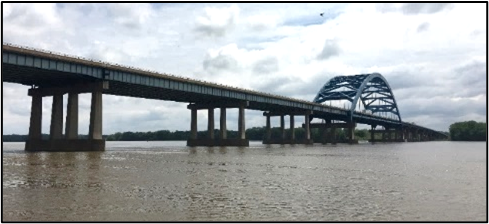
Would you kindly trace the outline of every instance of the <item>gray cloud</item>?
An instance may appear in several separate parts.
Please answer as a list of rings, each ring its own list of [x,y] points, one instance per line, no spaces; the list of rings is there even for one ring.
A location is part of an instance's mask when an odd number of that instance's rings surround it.
[[[471,63],[454,69],[452,74],[453,86],[453,91],[455,96],[462,97],[472,97],[483,94],[487,93],[486,83],[487,85],[487,66],[485,62],[475,61]]]
[[[338,56],[340,52],[340,48],[335,40],[326,40],[325,44],[321,52],[317,57],[317,59],[322,60],[324,60],[334,56]]]
[[[436,117],[458,117],[472,113],[477,114],[481,116],[485,116],[486,112],[486,105],[484,102],[468,100],[452,101],[448,101],[444,98],[439,97],[437,98],[429,99],[409,100],[398,102],[400,111],[402,116],[411,117],[421,116]]]
[[[225,70],[236,70],[238,67],[238,62],[234,57],[227,55],[223,55],[221,54],[213,58],[208,55],[206,57],[203,62],[203,65],[204,69],[210,72],[213,72]]]
[[[418,33],[420,32],[427,31],[429,29],[429,25],[431,25],[427,22],[425,22],[421,24],[417,27],[417,31]]]
[[[309,101],[312,101],[314,97],[323,85],[330,79],[335,76],[339,75],[325,71],[315,75],[307,80],[296,79],[292,79],[288,77],[278,77],[271,79],[266,80],[262,80],[257,86],[257,90],[260,91],[267,92],[279,95],[301,99]]]
[[[420,74],[417,74],[407,70],[396,70],[382,75],[385,77],[391,88],[392,89],[397,91],[403,89],[416,88],[427,84],[422,78]]]
[[[194,29],[198,34],[211,37],[222,37],[236,26],[237,20],[239,12],[239,8],[235,6],[232,6],[227,8],[205,8],[206,12],[205,16],[197,17],[196,25]]]
[[[377,10],[383,13],[390,12],[397,12],[397,11],[401,12],[405,15],[428,14],[436,13],[441,11],[445,9],[449,9],[450,8],[452,4],[450,3],[405,3],[400,6],[401,7],[397,7],[392,3],[379,3],[375,6]]]
[[[261,59],[254,63],[253,67],[253,71],[254,73],[263,74],[267,74],[275,72],[279,70],[278,63],[278,59],[275,57],[266,57],[268,58]]]
[[[383,74],[392,87],[404,119],[418,122],[431,128],[442,128],[447,126],[451,120],[475,119],[481,121],[486,119],[485,111],[486,103],[476,96],[486,93],[487,72],[483,60],[486,55],[485,45],[485,15],[478,5],[419,5],[409,6],[397,4],[363,5],[342,5],[342,14],[321,25],[307,26],[315,23],[315,18],[303,16],[311,12],[320,19],[316,12],[320,9],[326,11],[332,4],[317,5],[303,4],[242,4],[239,9],[220,5],[182,4],[160,6],[132,4],[130,8],[111,10],[107,4],[5,4],[3,9],[3,40],[18,44],[156,70],[162,72],[238,86],[244,86],[262,91],[310,101],[325,82],[335,75],[349,75],[377,71]],[[174,130],[188,130],[190,114],[184,104],[104,95],[104,134],[120,131],[145,131],[165,129]],[[5,133],[24,134],[28,131],[30,99],[26,94],[26,88],[19,85],[3,85],[3,126]],[[364,25],[358,22],[361,13],[369,18],[378,18],[381,25],[392,24],[392,19],[398,19],[394,24],[414,28],[432,37],[423,39],[411,33],[397,33],[392,30],[379,30],[374,38],[370,35],[355,35]],[[80,132],[86,133],[88,129],[90,95],[80,96]],[[262,21],[270,28],[253,33],[247,22],[249,18],[263,16],[274,21]],[[264,126],[264,120],[260,112],[247,112],[247,127]],[[43,132],[49,131],[50,97],[43,100]],[[315,48],[318,36],[323,34],[336,41]],[[203,131],[206,126],[205,112],[199,111],[198,128]],[[205,54],[213,49],[220,49],[233,44],[240,47],[232,47],[215,54]],[[235,116],[230,112],[228,118],[230,129],[237,124]],[[363,10],[377,6],[377,11],[394,12],[398,14],[380,14],[372,10]],[[429,21],[419,17],[415,14],[431,13]],[[432,30],[435,21],[447,23]],[[203,10],[207,5],[218,10],[214,12]],[[272,55],[277,58],[264,58],[260,55]],[[480,61],[466,64],[472,58]],[[10,105],[27,111],[11,109]],[[443,29],[448,23],[451,29]],[[452,6],[460,10],[449,10]],[[210,36],[220,38],[201,38]]]
[[[429,14],[438,12],[448,8],[450,5],[450,3],[405,3],[401,6],[401,10],[404,14],[409,15],[420,14],[424,13]]]

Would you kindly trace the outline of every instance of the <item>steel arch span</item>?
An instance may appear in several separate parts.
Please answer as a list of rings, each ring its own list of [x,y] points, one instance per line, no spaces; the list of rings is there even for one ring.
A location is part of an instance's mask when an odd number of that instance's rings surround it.
[[[351,102],[350,115],[351,117],[359,100],[361,101],[365,109],[371,111],[372,114],[378,114],[383,112],[392,114],[398,118],[399,122],[402,122],[398,107],[390,86],[384,77],[378,73],[373,73],[371,74],[364,74],[349,76],[337,76],[330,79],[320,90],[312,102],[319,103],[323,103],[327,101],[338,100],[347,100]]]

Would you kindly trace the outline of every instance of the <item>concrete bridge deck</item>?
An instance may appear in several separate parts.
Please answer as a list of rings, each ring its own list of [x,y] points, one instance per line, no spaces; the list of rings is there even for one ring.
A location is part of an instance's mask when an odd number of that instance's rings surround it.
[[[397,120],[365,113],[325,105],[318,103],[223,85],[139,69],[101,62],[22,47],[2,44],[2,82],[9,82],[32,86],[28,93],[33,97],[32,113],[37,113],[36,106],[41,98],[47,96],[59,97],[65,94],[75,95],[71,98],[78,100],[76,94],[85,92],[92,93],[92,117],[90,127],[95,127],[94,132],[101,132],[101,116],[102,94],[107,94],[151,99],[166,100],[189,103],[189,109],[193,111],[200,109],[212,110],[216,108],[240,108],[240,128],[244,134],[244,109],[258,110],[273,113],[282,113],[289,116],[300,115],[307,116],[307,121],[311,118],[317,118],[368,124],[375,126],[406,128],[415,129],[423,133],[431,133],[437,136],[441,134],[428,128]],[[52,133],[60,133],[59,126],[60,121],[62,126],[62,119],[54,117],[52,123]],[[38,131],[36,115],[31,115],[31,124],[36,136]],[[77,106],[75,107],[67,118],[67,122],[76,118]],[[229,143],[198,143],[203,145],[224,144]],[[60,102],[53,102],[53,113],[56,106]],[[243,133],[241,140],[246,139]],[[221,116],[221,122],[223,115],[225,120],[225,112]],[[210,142],[217,142],[211,138]],[[191,117],[196,121],[197,117]],[[73,138],[73,132],[69,133]],[[194,142],[200,142],[193,138]],[[57,106],[58,110],[63,110]],[[220,127],[225,129],[225,125]]]

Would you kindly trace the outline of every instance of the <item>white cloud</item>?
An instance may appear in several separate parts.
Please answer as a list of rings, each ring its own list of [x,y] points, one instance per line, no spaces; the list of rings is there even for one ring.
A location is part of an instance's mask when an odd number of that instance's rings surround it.
[[[231,5],[233,6],[220,8],[221,7],[204,7],[205,16],[201,16],[197,17],[197,25],[196,30],[200,33],[206,36],[216,37],[220,37],[225,35],[232,27],[233,29],[239,18],[239,8],[235,5]]]
[[[392,87],[404,120],[411,121],[437,129],[446,130],[452,121],[468,119],[485,120],[486,94],[486,40],[485,7],[476,4],[310,4],[14,4],[4,3],[3,8],[3,37],[4,41],[163,72],[308,100],[312,100],[321,86],[333,76],[375,72],[383,74]],[[189,130],[190,111],[181,103],[112,96],[104,96],[104,134],[132,130],[149,131],[161,129],[178,130]],[[27,87],[3,82],[3,127],[5,133],[27,133],[29,118],[30,99],[27,95]],[[85,93],[80,99],[80,133],[87,132],[90,96]],[[260,112],[248,111],[246,127],[263,126],[265,121]],[[47,97],[44,103],[43,132],[48,133],[51,100]],[[228,127],[235,130],[237,113],[230,112],[228,116]],[[206,113],[202,110],[199,114],[199,130],[206,128]],[[450,105],[435,110],[430,105]],[[325,11],[324,17],[318,15]],[[218,113],[216,109],[216,126]]]

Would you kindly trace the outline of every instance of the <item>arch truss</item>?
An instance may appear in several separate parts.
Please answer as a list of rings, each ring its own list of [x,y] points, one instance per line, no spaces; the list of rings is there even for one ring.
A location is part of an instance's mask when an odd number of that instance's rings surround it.
[[[365,111],[377,115],[384,115],[391,114],[401,122],[401,118],[395,98],[389,85],[383,76],[378,73],[373,73],[371,74],[364,74],[349,76],[336,76],[329,80],[319,91],[313,101],[317,103],[322,103],[335,100],[347,100],[351,102],[350,114],[352,115],[358,102],[360,99]]]

